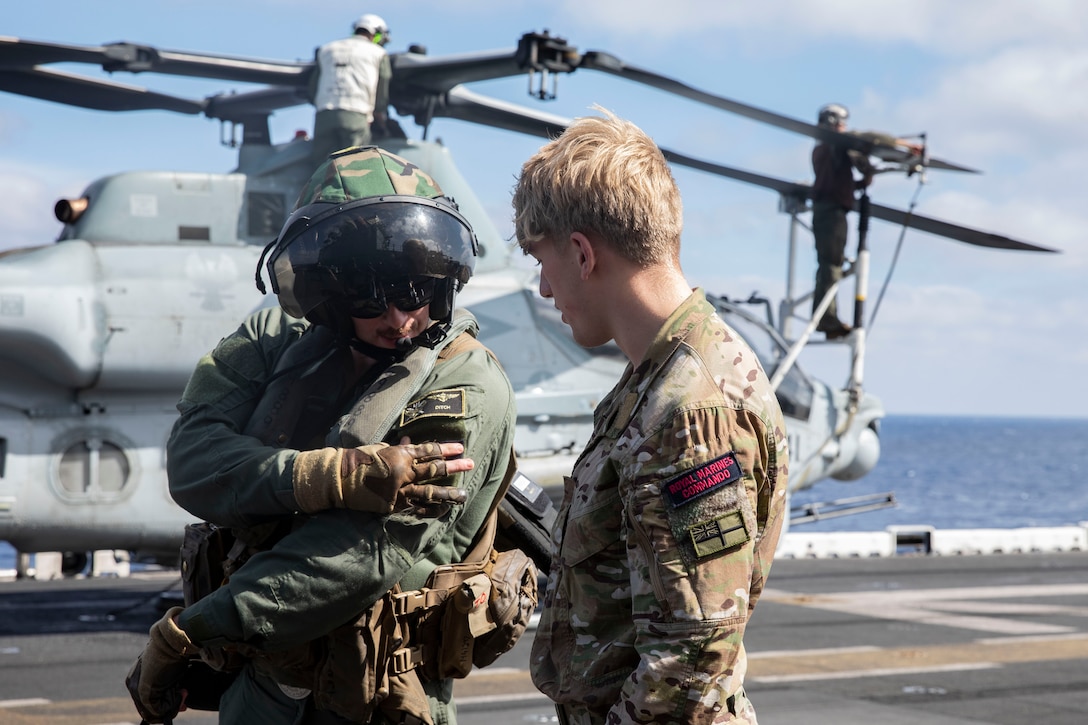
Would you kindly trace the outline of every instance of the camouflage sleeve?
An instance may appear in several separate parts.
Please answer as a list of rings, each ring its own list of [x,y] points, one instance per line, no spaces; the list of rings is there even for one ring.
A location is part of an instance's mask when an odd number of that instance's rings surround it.
[[[711,722],[743,682],[746,664],[742,640],[752,603],[759,593],[773,554],[785,496],[776,496],[775,435],[758,415],[748,410],[714,406],[680,410],[661,431],[639,447],[622,479],[634,628],[634,645],[640,660],[609,713],[608,723]]]

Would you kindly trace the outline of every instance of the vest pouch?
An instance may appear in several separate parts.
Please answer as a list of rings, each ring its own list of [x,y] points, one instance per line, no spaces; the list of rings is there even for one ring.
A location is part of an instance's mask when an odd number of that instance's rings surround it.
[[[423,589],[414,593],[428,592],[435,602],[407,618],[410,623],[411,642],[422,648],[422,662],[418,670],[425,680],[439,680],[462,675],[448,675],[443,672],[443,660],[455,661],[457,657],[448,657],[444,655],[446,636],[447,605],[451,596],[459,592],[463,584],[481,575],[487,577],[487,560],[444,565],[434,568]],[[453,670],[462,671],[464,666],[454,665]],[[469,662],[468,669],[471,670],[471,649],[468,654]]]
[[[501,655],[513,648],[527,628],[538,603],[538,571],[532,559],[519,548],[500,552],[492,551],[494,562],[490,572],[491,590],[487,603],[487,616],[494,626],[490,631],[476,637],[473,649],[473,664],[477,667],[489,666]]]
[[[413,721],[431,725],[433,721],[426,694],[415,671],[395,672],[391,666],[394,652],[408,643],[408,626],[393,615],[392,597],[396,589],[381,598],[355,622],[336,629],[325,638],[325,656],[317,668],[313,696],[318,708],[330,711],[352,722],[368,723],[376,710],[382,710],[392,722]]]
[[[186,524],[179,557],[184,605],[187,607],[209,595],[222,586],[227,579],[224,566],[235,539],[230,529],[218,527],[209,523]],[[236,652],[219,647],[205,647],[200,649],[200,658],[190,662],[183,680],[183,688],[188,691],[187,706],[199,710],[217,711],[219,700],[245,662],[244,658]]]
[[[485,667],[512,648],[527,628],[538,601],[537,569],[531,558],[518,548],[500,552],[491,547],[484,561],[466,562],[436,568],[427,582],[426,590],[444,593],[438,606],[442,614],[424,614],[416,627],[414,641],[424,643],[423,672],[427,679],[459,678],[467,676],[472,666]],[[458,611],[457,601],[466,599],[465,585],[469,585],[473,594],[471,610],[471,615]],[[465,637],[472,637],[471,665],[465,661]],[[482,592],[478,592],[484,578],[490,583]]]
[[[473,665],[475,639],[494,629],[496,625],[491,619],[488,606],[492,588],[491,580],[486,573],[481,572],[467,579],[458,587],[450,591],[445,603],[441,631],[441,647],[438,653],[438,677],[443,678],[464,678],[470,673]]]
[[[234,542],[234,538],[230,530],[203,522],[185,526],[179,562],[185,608],[216,591],[225,582],[224,563]]]

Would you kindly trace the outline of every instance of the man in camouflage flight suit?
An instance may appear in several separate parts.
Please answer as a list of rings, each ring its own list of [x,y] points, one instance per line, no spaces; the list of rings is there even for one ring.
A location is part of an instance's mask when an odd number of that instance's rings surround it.
[[[335,152],[312,176],[269,256],[268,269],[281,305],[254,313],[199,362],[178,406],[180,413],[167,446],[170,493],[189,512],[261,545],[221,588],[183,609],[173,608],[151,628],[149,642],[128,676],[138,711],[150,723],[171,719],[181,704],[189,658],[219,647],[243,655],[245,664],[218,701],[221,722],[302,725],[345,723],[456,723],[451,679],[416,681],[401,703],[401,689],[358,677],[360,665],[376,648],[361,647],[352,624],[398,582],[406,592],[421,587],[435,566],[461,561],[486,519],[511,463],[515,398],[499,362],[474,338],[478,328],[470,313],[453,310],[455,294],[472,274],[478,246],[472,229],[431,177],[406,160],[373,146]],[[287,530],[272,545],[257,535],[270,524]],[[364,685],[380,690],[368,698],[361,694]],[[189,691],[190,699],[219,696]]]
[[[551,570],[531,660],[533,682],[556,703],[561,723],[756,723],[755,713],[742,688],[747,663],[742,637],[770,568],[785,513],[788,460],[784,419],[768,380],[752,349],[719,318],[700,289],[691,290],[680,268],[681,199],[666,161],[651,139],[633,125],[606,112],[606,117],[581,118],[524,164],[513,197],[517,241],[540,265],[540,294],[553,300],[579,344],[590,348],[614,340],[631,363],[617,385],[596,409],[593,435],[568,479],[554,532]]]

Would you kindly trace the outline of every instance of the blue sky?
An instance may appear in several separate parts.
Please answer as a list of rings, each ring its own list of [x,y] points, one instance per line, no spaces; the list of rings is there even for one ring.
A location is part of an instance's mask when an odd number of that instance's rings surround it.
[[[511,0],[356,2],[288,0],[62,2],[9,4],[0,20],[0,35],[83,45],[125,40],[171,49],[289,60],[310,59],[317,44],[348,34],[357,15],[376,11],[390,23],[393,51],[418,42],[434,55],[512,48],[522,32],[548,30],[583,50],[607,50],[630,63],[740,101],[809,121],[828,100],[849,106],[852,127],[904,134],[927,132],[932,154],[985,172],[980,176],[931,172],[918,197],[916,212],[1064,250],[1060,256],[988,251],[909,230],[870,340],[865,382],[891,413],[1088,417],[1088,306],[1085,173],[1088,157],[1088,4],[1069,0],[911,0],[765,0],[759,3],[681,0],[666,4],[637,0],[555,0],[549,4]],[[225,172],[234,168],[235,152],[221,146],[217,121],[156,111],[110,115],[0,93],[0,249],[49,243],[60,230],[51,210],[58,197],[76,195],[96,177],[124,170],[150,169]],[[583,71],[559,79],[559,98],[545,105],[528,97],[524,77],[475,84],[471,90],[569,117],[586,114],[595,102],[641,125],[663,147],[764,174],[808,183],[810,140],[611,77]],[[777,296],[784,290],[788,217],[778,212],[776,194],[697,172],[677,169],[686,209],[682,261],[691,284],[740,298],[754,291]],[[440,119],[429,133],[447,144],[504,235],[510,232],[509,195],[517,170],[542,140]],[[113,80],[196,99],[232,88],[222,83],[148,75],[117,74]],[[875,221],[871,235],[873,300],[886,276],[901,229]],[[846,381],[847,349],[834,346],[808,352],[801,363],[834,385]],[[875,202],[905,208],[916,191],[916,180],[885,174],[870,191]],[[276,142],[312,126],[312,108],[300,107],[272,117]],[[808,284],[814,261],[810,238],[802,232],[798,255],[800,283]],[[90,67],[65,67],[89,75],[103,75]],[[401,120],[411,136],[420,133],[408,118]]]

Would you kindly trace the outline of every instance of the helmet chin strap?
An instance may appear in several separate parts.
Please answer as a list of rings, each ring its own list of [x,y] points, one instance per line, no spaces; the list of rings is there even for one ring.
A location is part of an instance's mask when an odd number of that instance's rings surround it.
[[[413,339],[399,340],[394,348],[386,348],[377,346],[352,336],[348,341],[348,345],[353,349],[369,357],[382,366],[386,366],[403,360],[415,345]]]
[[[420,334],[412,338],[401,338],[392,349],[377,346],[352,336],[348,341],[348,345],[353,349],[373,359],[379,364],[387,365],[402,361],[417,345],[433,349],[447,336],[451,325],[451,321],[440,321],[433,324]]]
[[[436,322],[418,336],[409,341],[412,346],[419,345],[433,349],[446,337],[452,324],[450,320]]]

